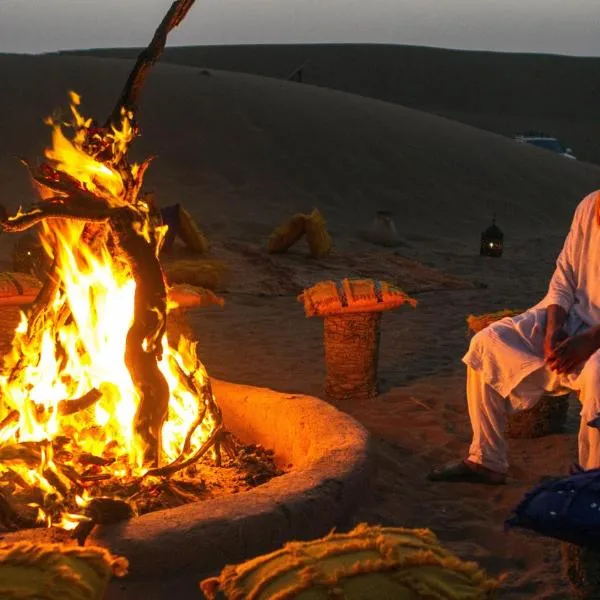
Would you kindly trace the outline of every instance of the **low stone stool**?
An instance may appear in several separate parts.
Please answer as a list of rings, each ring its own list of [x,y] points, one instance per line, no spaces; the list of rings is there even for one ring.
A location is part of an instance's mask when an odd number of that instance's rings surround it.
[[[408,296],[401,290],[385,282],[370,280],[355,280],[345,279],[340,282],[328,281],[319,283],[303,292],[298,299],[303,302],[307,317],[321,316],[324,320],[324,346],[326,373],[325,393],[329,400],[365,399],[375,397],[378,393],[377,376],[381,330],[381,312],[399,307],[406,303],[416,307],[416,301]]]
[[[518,439],[537,438],[563,432],[566,423],[569,404],[569,394],[558,396],[550,396],[544,395],[531,409],[508,414],[505,434],[507,438]],[[466,320],[470,332],[477,333],[489,325],[503,318],[515,316],[523,311],[515,310],[504,310],[480,315],[469,315]]]
[[[570,583],[572,590],[572,597],[583,600],[600,600],[600,551],[586,548],[566,542],[561,542],[562,569],[563,575]]]

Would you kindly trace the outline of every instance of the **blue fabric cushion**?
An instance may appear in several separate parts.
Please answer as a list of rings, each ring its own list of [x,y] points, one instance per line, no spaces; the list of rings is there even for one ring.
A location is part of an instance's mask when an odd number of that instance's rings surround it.
[[[528,529],[543,535],[594,549],[600,550],[600,469],[582,471],[564,478],[557,479],[541,484],[528,493],[514,510],[512,516],[504,523],[507,530],[514,527]]]

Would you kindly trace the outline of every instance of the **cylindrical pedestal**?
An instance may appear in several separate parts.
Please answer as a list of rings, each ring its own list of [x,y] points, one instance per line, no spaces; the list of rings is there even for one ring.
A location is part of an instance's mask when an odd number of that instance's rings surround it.
[[[534,438],[560,433],[564,430],[569,404],[569,394],[561,396],[543,396],[533,408],[508,415],[505,434],[507,438],[515,439]]]
[[[326,371],[326,387],[325,391],[327,398],[334,400],[359,399],[371,398],[377,395],[377,376],[379,349],[381,312],[362,312],[337,315],[329,315],[324,318],[324,340]]]
[[[561,542],[562,567],[563,575],[569,582],[572,588],[573,596],[571,597],[583,600],[600,600],[600,551],[585,548],[565,542]]]

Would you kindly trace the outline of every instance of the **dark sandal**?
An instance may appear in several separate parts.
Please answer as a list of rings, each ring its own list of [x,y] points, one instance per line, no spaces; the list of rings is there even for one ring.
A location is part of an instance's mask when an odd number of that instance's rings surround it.
[[[506,483],[506,475],[492,471],[476,465],[470,466],[464,461],[457,463],[453,463],[445,466],[440,469],[436,469],[430,472],[427,477],[430,481],[441,482],[460,482],[491,485],[502,485]]]

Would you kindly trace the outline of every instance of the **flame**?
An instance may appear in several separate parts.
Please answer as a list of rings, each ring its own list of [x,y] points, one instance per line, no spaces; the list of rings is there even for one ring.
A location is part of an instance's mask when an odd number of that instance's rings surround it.
[[[0,447],[31,442],[42,443],[40,460],[35,468],[18,461],[0,465],[2,476],[10,469],[43,494],[45,500],[37,503],[38,520],[70,529],[86,518],[77,512],[85,508],[89,498],[78,494],[72,481],[62,473],[68,467],[75,466],[69,458],[69,444],[76,444],[78,451],[109,460],[113,463],[103,467],[115,480],[128,481],[143,476],[147,470],[142,461],[143,443],[136,436],[133,425],[139,399],[124,361],[126,336],[133,319],[135,283],[127,263],[105,242],[90,244],[83,239],[84,224],[71,220],[61,219],[43,223],[41,238],[47,252],[56,262],[62,285],[33,327],[24,313],[15,332],[11,353],[6,359],[0,379],[0,416],[15,409],[19,414],[18,421],[0,431]],[[44,154],[54,168],[76,180],[84,188],[115,206],[129,203],[127,178],[136,178],[140,167],[132,164],[126,174],[116,167],[135,135],[131,114],[123,111],[121,126],[108,131],[97,128],[78,112],[79,97],[71,92],[72,136],[65,134],[65,124],[49,120],[52,130],[52,145]],[[162,340],[163,355],[159,366],[170,388],[168,416],[162,432],[162,464],[172,462],[180,455],[191,424],[199,417],[199,402],[183,379],[192,378],[200,388],[206,383],[207,374],[197,357],[195,343],[182,339],[177,348],[170,347],[165,334]],[[66,416],[61,415],[61,406],[82,397],[91,390],[98,390],[102,396],[93,406]],[[138,201],[146,217],[139,235],[163,237],[167,229],[153,225],[148,205]],[[210,435],[215,425],[208,414],[191,439],[191,448],[199,447]],[[60,506],[60,510],[45,510],[47,505]],[[59,441],[66,445],[61,455]],[[57,469],[57,462],[67,467]]]

